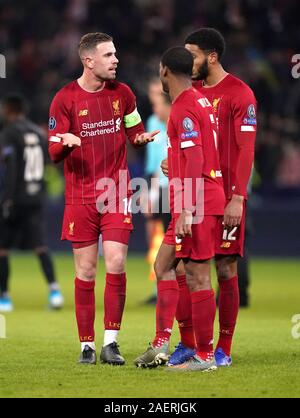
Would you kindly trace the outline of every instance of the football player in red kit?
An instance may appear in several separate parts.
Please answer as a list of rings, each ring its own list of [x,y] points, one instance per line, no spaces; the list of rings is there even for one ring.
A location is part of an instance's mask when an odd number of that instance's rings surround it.
[[[104,297],[104,342],[100,357],[102,362],[121,366],[125,362],[118,349],[117,336],[120,329],[126,294],[126,284],[125,263],[132,224],[130,209],[130,191],[127,186],[129,181],[126,152],[126,136],[135,146],[152,141],[157,132],[145,133],[141,119],[136,107],[136,99],[131,89],[126,85],[115,80],[118,61],[112,37],[102,33],[89,33],[82,37],[79,46],[79,55],[83,65],[83,73],[80,78],[64,86],[53,99],[50,110],[49,129],[49,154],[54,162],[64,161],[64,170],[66,182],[65,203],[62,238],[72,242],[76,272],[75,287],[75,298],[76,316],[81,347],[80,363],[96,364],[94,323],[95,315],[95,296],[94,292],[98,253],[98,237],[102,233],[103,249],[106,272],[106,283]]]
[[[237,262],[239,256],[243,256],[244,247],[247,188],[253,165],[256,134],[256,99],[251,89],[241,80],[225,71],[220,63],[225,47],[225,42],[222,35],[213,28],[203,28],[187,36],[185,46],[192,54],[194,59],[193,76],[193,86],[207,98],[212,105],[217,124],[218,138],[218,147],[226,201],[224,219],[218,221],[216,240],[216,264],[219,287],[219,313],[220,333],[215,355],[218,366],[230,366],[232,362],[231,353],[231,346],[239,308],[239,290],[238,285]],[[181,336],[181,341],[170,358],[169,365],[178,364],[185,361],[193,352],[193,331],[191,326],[192,316],[190,295],[187,288],[185,276],[181,274],[177,278],[180,290],[176,316]]]
[[[179,260],[183,260],[192,303],[192,319],[196,345],[196,353],[188,362],[175,367],[171,370],[186,371],[200,371],[216,369],[213,348],[213,329],[216,307],[214,292],[211,285],[210,270],[210,260],[215,256],[215,240],[217,223],[223,216],[225,199],[216,143],[217,135],[214,130],[216,126],[212,107],[208,100],[193,87],[191,77],[193,65],[193,57],[183,46],[168,49],[162,57],[160,67],[160,76],[164,91],[170,94],[172,106],[167,129],[169,141],[168,150],[170,205],[172,220],[156,259],[155,270],[158,281],[158,298],[156,310],[157,315],[155,339],[145,353],[135,360],[136,367],[149,367],[164,363],[168,360],[169,348],[169,340],[175,314],[179,291],[175,275],[175,268]],[[198,179],[202,181],[199,188],[197,186]],[[167,266],[169,274],[164,274]],[[175,309],[165,309],[172,305]]]

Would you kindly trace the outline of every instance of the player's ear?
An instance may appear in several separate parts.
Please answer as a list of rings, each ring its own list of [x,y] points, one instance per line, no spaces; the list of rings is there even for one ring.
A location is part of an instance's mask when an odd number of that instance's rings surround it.
[[[218,62],[218,54],[215,52],[213,52],[209,54],[208,59],[208,63],[210,64],[214,64]]]
[[[164,78],[165,77],[168,75],[168,70],[169,72],[168,67],[164,66],[162,66],[161,69],[161,74]]]
[[[89,69],[93,69],[94,67],[94,62],[93,58],[89,57],[87,57],[83,60],[85,60],[85,64]]]

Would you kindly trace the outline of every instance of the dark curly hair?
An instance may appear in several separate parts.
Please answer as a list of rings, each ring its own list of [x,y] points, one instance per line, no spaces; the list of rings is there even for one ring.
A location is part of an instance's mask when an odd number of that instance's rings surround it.
[[[187,36],[185,40],[185,44],[191,44],[196,45],[202,50],[209,53],[214,52],[218,53],[218,58],[220,61],[225,51],[225,42],[224,38],[220,32],[213,28],[202,28]]]

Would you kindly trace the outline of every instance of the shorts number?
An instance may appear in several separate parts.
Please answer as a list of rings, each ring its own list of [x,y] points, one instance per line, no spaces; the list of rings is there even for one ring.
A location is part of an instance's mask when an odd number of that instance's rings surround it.
[[[124,205],[124,214],[125,216],[132,212],[132,198],[125,198],[123,199]]]
[[[236,237],[234,235],[238,228],[239,227],[234,227],[230,232],[226,229],[223,230],[223,240],[226,241],[235,241],[236,239]]]

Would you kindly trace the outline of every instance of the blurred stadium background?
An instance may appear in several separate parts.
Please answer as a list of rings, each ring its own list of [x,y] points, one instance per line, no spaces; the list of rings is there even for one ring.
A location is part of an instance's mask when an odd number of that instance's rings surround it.
[[[258,130],[255,171],[249,207],[250,233],[248,245],[251,256],[276,257],[275,263],[254,261],[253,294],[257,296],[257,317],[241,313],[245,326],[255,327],[256,318],[272,321],[272,315],[278,310],[277,302],[282,298],[289,307],[283,308],[282,314],[285,318],[283,335],[287,338],[290,328],[291,313],[296,313],[299,288],[299,263],[284,261],[286,257],[299,258],[300,250],[300,79],[292,78],[292,57],[300,51],[300,32],[299,27],[300,5],[298,0],[163,0],[50,0],[43,2],[36,0],[0,0],[0,53],[6,57],[6,79],[0,79],[0,97],[9,92],[21,92],[28,101],[30,118],[44,128],[47,127],[49,105],[53,96],[61,86],[80,75],[81,65],[77,55],[77,44],[83,33],[101,30],[113,35],[119,58],[118,79],[129,83],[137,95],[138,106],[144,122],[151,113],[147,92],[148,81],[157,71],[160,54],[171,45],[181,44],[188,33],[202,26],[213,26],[223,33],[228,44],[223,67],[248,83],[254,91],[258,101]],[[63,186],[62,167],[47,169],[49,245],[54,251],[70,251],[70,246],[59,241],[63,207]],[[33,304],[27,299],[24,303],[26,288],[22,275],[29,279],[30,273],[35,267],[33,259],[19,257],[12,279],[15,293],[18,287],[23,292],[15,295],[16,306],[19,299],[23,310],[34,309],[26,318],[28,327],[32,329],[32,317],[43,304],[42,283],[36,292]],[[130,265],[135,285],[127,316],[134,321],[137,314],[136,304],[151,287],[146,281],[148,273],[142,261],[131,258]],[[143,215],[135,215],[135,230],[131,242],[130,252],[145,255],[147,248]],[[67,264],[61,255],[58,259],[59,275],[71,275],[62,285],[67,295],[67,307],[72,308],[72,290],[70,285],[72,277],[71,258],[67,258]],[[129,146],[128,152],[131,176],[144,176],[144,154]],[[56,318],[48,326],[54,340],[49,361],[55,362],[54,346],[58,349],[60,340],[65,337],[61,330],[56,335],[55,326],[61,326]],[[153,328],[152,311],[147,311],[149,326],[138,325],[140,334],[146,333],[149,339]],[[26,335],[16,317],[11,316],[12,336]],[[66,337],[69,348],[73,350],[70,362],[76,354],[75,322],[72,337]],[[281,279],[287,279],[292,277],[285,299],[281,294]],[[237,381],[237,387],[256,387],[256,382],[250,379]],[[154,387],[161,382],[156,378],[152,383],[154,392],[139,392],[144,396],[159,396]],[[246,356],[249,342],[242,328],[239,335],[245,338],[241,344]],[[35,394],[43,396],[39,383],[32,378]],[[41,349],[35,353],[42,355],[42,348],[47,349],[46,334],[41,340]],[[269,335],[277,336],[280,342],[279,330],[274,323]],[[278,284],[272,303],[273,279]],[[280,356],[278,352],[275,374],[279,372]],[[12,384],[18,385],[21,381],[13,374]],[[261,341],[267,336],[262,333],[253,335]],[[135,391],[126,395],[125,388],[119,396],[134,396]],[[68,381],[66,394],[71,393],[72,384]],[[140,348],[148,340],[139,337]],[[18,370],[19,376],[26,380],[25,372]],[[65,328],[72,319],[68,312]],[[183,392],[189,396],[195,396],[195,392]],[[12,390],[2,393],[12,397]],[[53,392],[49,391],[50,396],[56,393],[53,382]],[[131,348],[124,343],[127,351],[131,353]],[[112,390],[112,396],[118,396],[118,392]],[[264,392],[257,392],[258,396],[264,396]],[[213,392],[214,381],[210,381]],[[31,395],[28,389],[24,394]],[[40,321],[50,319],[41,317]],[[33,340],[39,345],[37,337]],[[257,282],[266,279],[263,284]],[[87,372],[82,377],[87,378]]]

